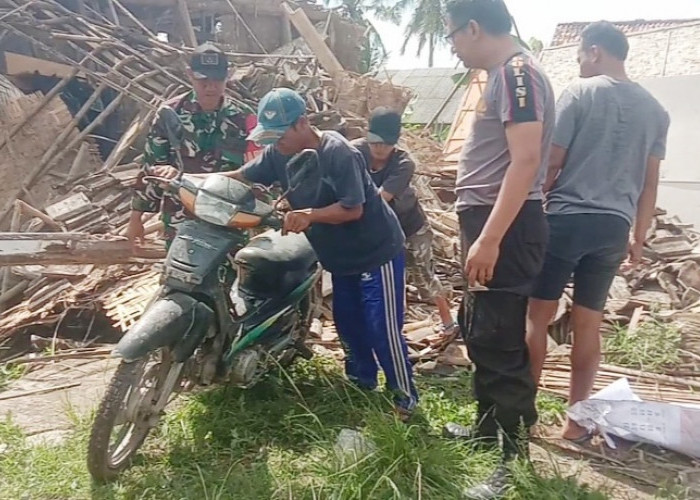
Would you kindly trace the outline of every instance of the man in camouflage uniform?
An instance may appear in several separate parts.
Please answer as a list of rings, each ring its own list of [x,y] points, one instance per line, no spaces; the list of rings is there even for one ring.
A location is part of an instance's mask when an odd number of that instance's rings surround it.
[[[168,101],[164,105],[173,108],[180,118],[185,133],[181,152],[185,173],[198,174],[222,172],[236,170],[252,157],[259,148],[245,139],[258,122],[252,110],[239,108],[224,95],[229,72],[227,56],[213,44],[205,43],[196,49],[191,58],[187,74],[194,90]],[[174,164],[174,152],[167,138],[161,135],[154,123],[146,142],[142,169],[132,201],[132,213],[127,236],[133,241],[144,240],[143,214],[161,211],[165,230],[166,246],[171,243],[175,235],[174,225],[186,218],[183,208],[170,196],[165,196],[160,188],[152,184],[143,182],[142,178],[147,175],[171,178],[177,177],[178,171]]]
[[[388,108],[380,107],[373,111],[368,124],[369,132],[367,138],[357,139],[352,143],[364,156],[370,176],[380,191],[381,196],[391,207],[397,215],[406,238],[406,255],[407,282],[415,286],[418,290],[421,299],[433,301],[437,307],[442,323],[442,331],[447,338],[453,338],[458,332],[442,285],[435,274],[432,249],[433,235],[430,225],[421,207],[415,191],[411,184],[416,165],[410,154],[396,146],[399,140],[401,131],[401,116]]]

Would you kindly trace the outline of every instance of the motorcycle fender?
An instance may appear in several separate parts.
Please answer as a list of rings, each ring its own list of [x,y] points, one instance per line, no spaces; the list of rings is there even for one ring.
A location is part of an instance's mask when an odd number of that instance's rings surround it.
[[[172,348],[176,362],[183,362],[192,355],[194,351],[204,338],[208,330],[214,322],[214,312],[207,305],[188,295],[180,293],[174,293],[156,301],[144,314],[119,342],[113,355],[122,358],[128,362],[134,361],[159,348],[168,346]]]

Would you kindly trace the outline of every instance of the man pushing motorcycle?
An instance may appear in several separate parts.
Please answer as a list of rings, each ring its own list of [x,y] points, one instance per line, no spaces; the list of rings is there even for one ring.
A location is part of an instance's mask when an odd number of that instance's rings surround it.
[[[332,275],[333,291],[333,314],[337,330],[346,350],[346,373],[349,379],[363,389],[373,390],[377,386],[378,362],[385,373],[388,387],[394,394],[395,410],[403,421],[410,417],[418,398],[402,332],[404,316],[404,236],[395,214],[383,200],[368,174],[363,155],[337,132],[316,130],[306,117],[306,103],[298,93],[284,87],[271,90],[261,101],[258,110],[258,124],[247,139],[268,146],[259,156],[237,171],[225,174],[238,179],[270,186],[278,182],[286,191],[289,182],[285,166],[290,157],[306,149],[313,149],[319,154],[320,178],[290,193],[287,198],[291,209],[285,216],[284,232],[305,233],[321,264]]]

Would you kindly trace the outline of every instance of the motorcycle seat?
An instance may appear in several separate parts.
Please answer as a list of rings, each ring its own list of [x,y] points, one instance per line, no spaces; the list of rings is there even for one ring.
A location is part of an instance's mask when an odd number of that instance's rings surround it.
[[[234,260],[236,264],[249,268],[259,268],[264,267],[279,273],[294,271],[307,271],[313,267],[317,261],[315,253],[304,234],[289,234],[282,237],[281,232],[270,230],[251,239],[248,245],[237,253]]]

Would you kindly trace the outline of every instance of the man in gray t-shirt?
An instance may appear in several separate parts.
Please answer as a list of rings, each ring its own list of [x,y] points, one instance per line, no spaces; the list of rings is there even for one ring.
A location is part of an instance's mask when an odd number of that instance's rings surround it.
[[[628,254],[632,262],[640,260],[644,242],[655,208],[660,162],[664,158],[669,119],[668,114],[649,92],[627,78],[624,65],[629,48],[625,35],[611,23],[600,22],[589,25],[583,32],[579,55],[582,79],[565,90],[557,104],[557,120],[548,172],[544,187],[550,236],[545,262],[530,302],[528,328],[528,340],[534,379],[539,380],[546,353],[547,327],[556,312],[559,299],[572,274],[574,278],[574,303],[572,315],[574,337],[569,404],[589,398],[600,359],[600,326],[609,289],[620,264]],[[587,431],[568,420],[562,437],[579,442],[589,439]]]
[[[536,422],[535,389],[530,370],[525,339],[528,297],[543,262],[547,240],[547,226],[542,204],[542,188],[555,118],[555,101],[550,82],[533,56],[526,52],[511,35],[512,21],[503,0],[454,0],[447,5],[447,32],[455,52],[467,67],[485,69],[488,73],[488,80],[459,163],[456,189],[458,198],[457,205],[462,241],[464,271],[467,279],[459,320],[471,360],[475,363],[474,386],[478,407],[476,426],[472,429],[452,424],[445,425],[445,433],[451,436],[475,438],[498,447],[501,434],[506,462],[517,456],[526,456],[528,428]],[[506,492],[509,473],[507,465],[501,465],[486,482],[465,493],[467,498],[498,498]]]

